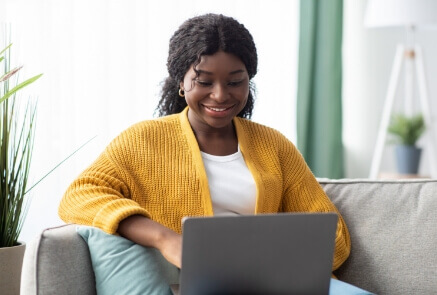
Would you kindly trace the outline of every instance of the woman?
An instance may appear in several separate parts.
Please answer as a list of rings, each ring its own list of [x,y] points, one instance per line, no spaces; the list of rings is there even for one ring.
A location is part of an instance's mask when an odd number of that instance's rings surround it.
[[[294,145],[277,131],[250,121],[254,102],[251,80],[257,72],[257,54],[255,44],[248,30],[234,19],[222,15],[208,14],[187,20],[174,34],[170,41],[169,55],[167,64],[169,75],[164,84],[161,99],[158,106],[160,118],[139,123],[122,132],[106,149],[91,166],[82,173],[69,187],[59,207],[59,214],[65,222],[96,226],[111,234],[117,233],[138,244],[157,248],[167,260],[177,267],[181,267],[181,219],[187,216],[201,216],[285,212],[338,212],[325,194]],[[348,257],[350,249],[349,235],[345,224],[340,215],[337,230],[333,269],[337,269]]]

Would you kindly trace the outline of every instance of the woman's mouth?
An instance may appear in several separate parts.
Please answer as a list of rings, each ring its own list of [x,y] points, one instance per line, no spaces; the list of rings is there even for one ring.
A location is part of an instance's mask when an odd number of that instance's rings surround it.
[[[234,106],[226,107],[217,107],[205,106],[204,104],[204,107],[209,114],[215,116],[226,116],[230,113]]]
[[[205,107],[208,108],[210,110],[217,112],[221,112],[226,110],[229,108],[221,108],[209,107]]]

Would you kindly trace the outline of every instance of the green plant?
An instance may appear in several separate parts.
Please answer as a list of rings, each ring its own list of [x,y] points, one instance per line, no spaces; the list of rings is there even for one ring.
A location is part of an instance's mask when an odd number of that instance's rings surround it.
[[[87,141],[62,160],[37,181],[29,187],[28,180],[33,148],[33,142],[35,130],[36,106],[31,100],[26,101],[24,113],[20,113],[20,105],[18,102],[17,92],[40,78],[42,74],[37,75],[20,83],[19,84],[17,74],[22,67],[10,69],[10,50],[12,43],[0,52],[0,67],[3,66],[3,74],[0,78],[0,191],[0,247],[8,247],[17,245],[19,237],[26,214],[28,203],[26,197],[31,190],[61,165],[95,138],[95,136]],[[13,78],[15,78],[15,82],[10,83]]]
[[[425,130],[426,128],[422,114],[419,114],[409,117],[403,114],[394,114],[388,128],[388,132],[395,136],[399,144],[414,146]]]
[[[0,78],[0,180],[0,247],[8,247],[16,245],[23,223],[27,207],[26,204],[25,196],[28,191],[28,178],[33,148],[33,143],[35,126],[36,104],[29,100],[25,103],[25,108],[21,109],[18,100],[17,92],[28,85],[40,78],[42,74],[38,75],[19,83],[17,73],[20,71],[21,67],[10,69],[10,52],[11,44],[0,52],[0,64],[3,68],[3,74]]]

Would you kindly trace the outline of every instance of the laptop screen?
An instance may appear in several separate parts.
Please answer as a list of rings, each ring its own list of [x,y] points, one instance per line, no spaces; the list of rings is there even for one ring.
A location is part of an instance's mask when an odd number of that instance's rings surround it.
[[[206,217],[190,218],[185,221],[183,227],[183,243],[182,266],[180,280],[180,295],[215,294],[328,294],[329,290],[335,241],[335,235],[338,216],[334,213],[280,213],[272,214],[225,217]]]

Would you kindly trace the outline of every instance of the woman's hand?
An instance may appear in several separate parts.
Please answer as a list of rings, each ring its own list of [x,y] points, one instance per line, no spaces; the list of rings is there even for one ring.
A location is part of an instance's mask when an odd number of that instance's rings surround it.
[[[169,229],[167,230],[170,232],[165,233],[166,237],[162,239],[161,243],[157,247],[165,258],[171,263],[181,269],[182,249],[182,236]]]
[[[168,261],[179,268],[181,267],[182,247],[182,236],[170,229],[150,219],[140,215],[133,215],[120,222],[118,229],[118,233],[122,236],[142,246],[157,248]]]

